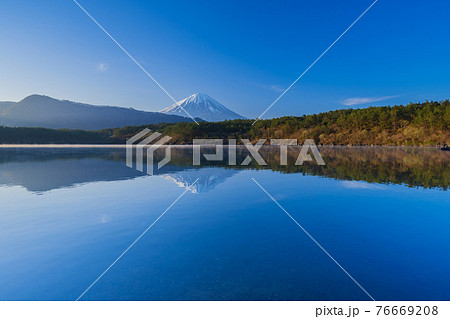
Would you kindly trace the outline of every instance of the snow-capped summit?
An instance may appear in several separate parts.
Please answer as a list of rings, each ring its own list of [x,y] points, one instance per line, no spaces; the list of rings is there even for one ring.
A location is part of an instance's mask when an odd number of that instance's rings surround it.
[[[237,170],[229,170],[218,167],[206,167],[208,168],[194,169],[187,169],[171,173],[160,175],[164,178],[176,184],[180,187],[184,188],[189,189],[191,193],[198,194],[207,192],[213,189],[220,184],[237,173]]]
[[[178,102],[178,103],[166,108],[160,112],[173,115],[189,116],[182,110],[184,109],[194,118],[198,117],[204,120],[209,121],[221,121],[235,119],[245,119],[242,116],[230,110],[220,103],[209,96],[205,94],[200,93],[196,93]]]

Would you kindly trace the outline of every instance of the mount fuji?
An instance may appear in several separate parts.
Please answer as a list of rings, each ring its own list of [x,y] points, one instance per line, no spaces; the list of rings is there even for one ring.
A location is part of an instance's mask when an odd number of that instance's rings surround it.
[[[191,116],[195,118],[197,117],[207,121],[213,122],[236,119],[244,119],[244,117],[230,110],[226,107],[206,94],[196,93],[182,100],[175,104],[160,111],[162,113],[174,115],[188,116],[185,111],[187,111]]]

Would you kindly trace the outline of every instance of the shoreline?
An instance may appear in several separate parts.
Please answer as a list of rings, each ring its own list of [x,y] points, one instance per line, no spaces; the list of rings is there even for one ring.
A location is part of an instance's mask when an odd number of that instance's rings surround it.
[[[128,145],[124,144],[0,144],[0,149],[13,148],[99,148],[126,149]],[[419,145],[317,145],[317,147],[337,147],[341,148],[354,147],[367,147],[374,148],[378,147],[401,148],[419,148],[440,149],[441,146]],[[192,148],[193,144],[188,144],[184,145],[178,144],[180,145],[160,145],[161,148],[171,147],[178,148]],[[213,144],[209,145],[201,145],[207,147],[213,147],[217,146],[228,147],[228,145],[218,145]],[[278,147],[280,146],[274,145],[263,145],[263,147]],[[289,147],[300,147],[303,145],[300,144],[296,146],[294,145],[289,145]],[[236,145],[236,147],[246,147],[243,145]],[[135,148],[139,145],[131,145],[132,148]]]

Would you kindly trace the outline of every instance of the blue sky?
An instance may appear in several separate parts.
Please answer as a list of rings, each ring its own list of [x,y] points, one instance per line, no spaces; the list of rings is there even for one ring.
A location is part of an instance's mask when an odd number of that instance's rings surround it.
[[[338,1],[129,1],[78,0],[177,100],[198,92],[208,94],[231,109],[247,117],[255,118],[317,58],[372,2],[364,0]],[[439,100],[450,98],[450,24],[448,20],[450,2],[442,0],[426,1],[379,0],[374,6],[267,114],[265,118],[287,115],[301,115],[341,108],[402,104],[412,101]],[[0,101],[8,100],[17,101],[32,93],[43,94],[58,98],[96,104],[123,106],[152,111],[157,111],[173,103],[71,0],[16,0],[0,4]]]

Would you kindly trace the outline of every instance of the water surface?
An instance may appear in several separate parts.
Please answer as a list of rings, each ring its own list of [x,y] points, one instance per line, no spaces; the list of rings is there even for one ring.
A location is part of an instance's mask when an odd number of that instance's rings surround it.
[[[225,162],[205,163],[200,167],[192,165],[192,152],[186,148],[173,150],[173,162],[151,176],[125,166],[125,151],[102,149],[0,149],[0,300],[74,300],[188,187],[198,178],[198,182],[168,211],[142,239],[83,296],[82,300],[367,300],[368,296],[253,182],[254,177],[376,300],[450,300],[450,263],[449,172],[450,154],[433,149],[356,147],[350,148],[321,148],[327,166],[308,165],[294,166],[296,150],[290,149],[288,166],[278,165],[279,153],[268,147],[261,152],[268,162],[268,166],[228,167]]]

